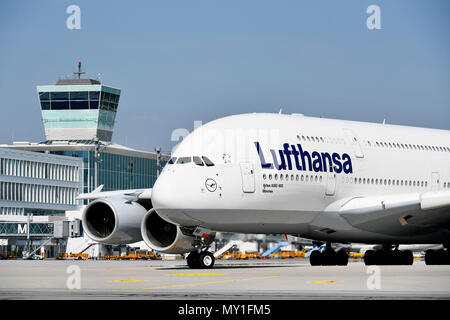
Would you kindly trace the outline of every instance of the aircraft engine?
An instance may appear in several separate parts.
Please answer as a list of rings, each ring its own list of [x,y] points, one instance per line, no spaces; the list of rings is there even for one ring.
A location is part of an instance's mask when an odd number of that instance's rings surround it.
[[[82,225],[84,230],[89,237],[95,241],[106,244],[117,245],[127,244],[137,242],[142,240],[140,228],[141,222],[147,211],[144,207],[137,203],[124,198],[102,198],[94,201],[89,204],[84,211],[82,217]]]
[[[191,235],[187,235],[183,233],[179,226],[166,221],[159,216],[154,209],[151,209],[143,219],[142,221],[141,228],[142,237],[145,243],[154,250],[165,253],[174,254],[178,254],[187,253],[195,250],[197,241],[195,236]],[[209,245],[214,239],[215,233],[210,233],[205,242]]]

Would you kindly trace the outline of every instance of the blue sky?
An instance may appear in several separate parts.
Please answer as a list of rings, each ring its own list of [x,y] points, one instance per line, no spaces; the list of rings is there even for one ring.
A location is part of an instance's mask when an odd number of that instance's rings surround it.
[[[169,141],[172,131],[180,127],[192,131],[195,119],[205,122],[231,114],[253,112],[283,112],[380,123],[385,119],[388,123],[445,129],[450,130],[450,18],[450,1],[427,1],[327,0],[315,1],[213,0],[191,1],[20,1],[1,0],[0,5],[0,90],[1,97],[0,144],[15,141],[41,141],[45,139],[35,85],[55,84],[59,76],[71,74],[80,58],[88,76],[95,78],[99,72],[104,84],[123,89],[112,141],[142,150],[153,150],[157,145],[168,151],[176,142]],[[68,30],[66,8],[73,3],[81,8],[81,30]],[[374,3],[381,8],[381,30],[368,30],[366,8]]]

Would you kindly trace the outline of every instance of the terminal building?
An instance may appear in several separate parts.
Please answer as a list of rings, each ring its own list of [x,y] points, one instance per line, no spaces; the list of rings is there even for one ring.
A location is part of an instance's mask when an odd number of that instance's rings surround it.
[[[145,188],[151,188],[156,180],[158,173],[165,164],[169,157],[160,153],[135,150],[112,142],[115,121],[120,98],[121,90],[104,84],[98,80],[81,78],[81,63],[79,60],[75,77],[60,79],[53,85],[37,85],[38,102],[34,104],[40,107],[46,140],[42,142],[14,142],[9,145],[0,145],[1,170],[0,179],[0,222],[12,223],[11,216],[19,217],[16,223],[22,223],[29,214],[50,220],[65,216],[66,212],[81,212],[84,204],[76,200],[77,194],[90,192],[103,184],[103,191]],[[71,218],[78,219],[80,215],[75,214]]]

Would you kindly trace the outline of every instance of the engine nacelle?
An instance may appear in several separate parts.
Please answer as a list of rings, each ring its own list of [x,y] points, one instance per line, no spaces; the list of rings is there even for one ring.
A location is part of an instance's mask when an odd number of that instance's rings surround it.
[[[89,204],[84,211],[82,217],[82,222],[83,228],[87,235],[95,241],[106,244],[117,245],[127,244],[137,242],[142,240],[141,231],[141,222],[147,211],[144,207],[137,203],[124,198],[102,198],[94,201]]]
[[[179,254],[186,253],[196,250],[196,240],[195,236],[185,235],[178,226],[163,219],[158,215],[154,209],[151,209],[142,220],[141,229],[142,238],[147,245],[153,249],[160,252],[172,254]],[[214,241],[215,233],[213,233],[208,236],[208,244]]]

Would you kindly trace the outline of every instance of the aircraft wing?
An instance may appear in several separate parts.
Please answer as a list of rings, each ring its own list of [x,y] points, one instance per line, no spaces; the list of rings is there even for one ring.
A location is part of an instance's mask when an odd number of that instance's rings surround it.
[[[363,196],[350,198],[333,205],[333,209],[338,211],[339,215],[355,228],[372,232],[392,235],[405,236],[424,232],[437,231],[450,232],[450,190],[441,190],[439,191],[428,191],[423,193],[403,194],[394,194],[371,196]]]
[[[77,196],[76,200],[93,200],[101,198],[118,197],[122,196],[126,197],[135,198],[135,200],[144,199],[151,199],[152,188],[146,189],[136,189],[124,190],[110,191],[102,192],[103,184],[96,189],[92,192],[88,193],[84,193]]]

